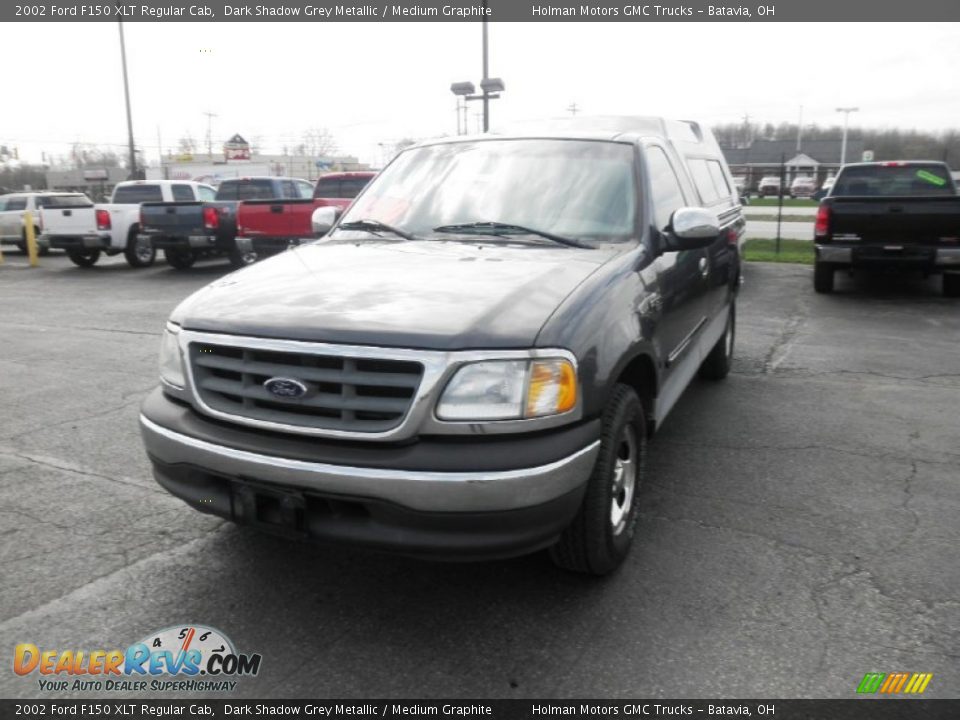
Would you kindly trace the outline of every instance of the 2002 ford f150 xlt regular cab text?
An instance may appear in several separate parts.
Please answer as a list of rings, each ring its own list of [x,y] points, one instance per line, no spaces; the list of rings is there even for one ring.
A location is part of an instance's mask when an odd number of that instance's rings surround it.
[[[296,537],[451,559],[506,557],[546,548],[561,567],[596,574],[608,573],[622,562],[634,535],[646,442],[694,376],[725,377],[733,350],[742,214],[732,178],[712,134],[696,123],[644,118],[573,119],[530,133],[427,142],[403,151],[336,221],[333,207],[314,210],[314,231],[327,236],[222,278],[188,298],[171,314],[161,345],[161,385],[142,404],[141,431],[158,483],[197,509]]]

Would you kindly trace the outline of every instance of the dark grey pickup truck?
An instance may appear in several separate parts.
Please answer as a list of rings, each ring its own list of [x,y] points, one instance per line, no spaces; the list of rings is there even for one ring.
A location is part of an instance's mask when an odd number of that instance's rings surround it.
[[[337,220],[331,207],[314,211],[314,231],[322,238],[220,279],[183,301],[170,317],[162,338],[160,387],[143,402],[140,426],[157,482],[196,509],[293,537],[445,559],[503,558],[547,548],[558,566],[603,575],[623,562],[634,535],[646,444],[694,376],[722,379],[731,368],[740,270],[738,247],[744,224],[732,178],[711,132],[699,124],[650,118],[575,118],[533,131],[426,143],[404,150]]]
[[[233,266],[240,267],[256,261],[256,255],[237,244],[237,210],[239,203],[245,200],[274,200],[311,198],[314,185],[304,180],[282,177],[242,177],[223,180],[219,186],[214,200],[205,202],[146,202],[141,205],[139,226],[142,236],[148,239],[154,249],[162,249],[168,264],[177,269],[188,269],[200,256],[226,254]]]
[[[921,272],[927,275],[942,274],[942,293],[948,297],[960,297],[960,198],[948,167],[940,162],[916,161],[885,162],[852,164],[843,167],[829,193],[820,203],[815,226],[816,258],[814,272],[814,288],[819,293],[833,292],[836,272],[879,269],[897,272]]]

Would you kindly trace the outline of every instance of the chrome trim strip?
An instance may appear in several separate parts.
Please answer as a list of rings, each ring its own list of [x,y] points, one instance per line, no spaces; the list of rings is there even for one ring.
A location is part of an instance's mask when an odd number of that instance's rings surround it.
[[[370,346],[359,346],[219,334],[180,329],[178,336],[184,362],[189,400],[198,412],[236,424],[305,436],[357,439],[372,441],[392,441],[410,438],[420,433],[445,434],[495,434],[528,432],[551,428],[577,421],[582,417],[582,395],[578,391],[577,404],[567,413],[539,418],[475,422],[471,421],[444,421],[435,416],[435,406],[444,388],[455,372],[466,363],[487,360],[561,358],[569,361],[579,376],[577,359],[569,350],[551,348],[515,350],[434,351]],[[424,369],[420,385],[403,420],[394,429],[378,432],[366,432],[315,428],[255,419],[220,411],[208,406],[197,391],[189,349],[191,342],[225,345],[229,347],[371,359],[398,360],[420,362]]]
[[[421,510],[458,512],[507,510],[541,504],[576,489],[587,480],[599,453],[600,439],[564,458],[541,466],[513,470],[464,472],[410,471],[344,466],[276,457],[221,446],[172,431],[153,422],[141,414],[140,421],[145,446],[150,454],[163,462],[192,464],[229,477],[250,477],[263,482],[299,487],[326,493],[368,497],[391,501],[403,506]]]
[[[676,347],[669,355],[667,359],[667,368],[686,350],[696,335],[707,322],[708,318],[704,316],[695,327]]]

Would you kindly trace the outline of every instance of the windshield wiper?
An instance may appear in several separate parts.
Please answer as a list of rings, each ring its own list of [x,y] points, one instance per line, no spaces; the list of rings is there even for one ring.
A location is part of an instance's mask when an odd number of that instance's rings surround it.
[[[345,222],[338,225],[336,230],[365,230],[373,233],[382,232],[388,232],[409,241],[420,240],[416,236],[405,231],[374,219],[362,219],[355,221]]]
[[[535,235],[566,246],[582,248],[590,248],[590,246],[573,239],[553,234],[548,232],[514,224],[488,221],[489,222],[479,222],[444,225],[433,228],[433,232],[456,233],[479,233],[493,235],[501,235],[507,233]]]

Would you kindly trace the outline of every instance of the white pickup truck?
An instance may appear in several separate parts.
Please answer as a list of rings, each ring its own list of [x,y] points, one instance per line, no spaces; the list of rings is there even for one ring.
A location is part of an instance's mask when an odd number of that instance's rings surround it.
[[[153,181],[130,181],[118,183],[108,204],[97,204],[82,208],[44,208],[42,212],[43,245],[66,250],[72,262],[81,267],[94,266],[101,254],[114,255],[122,253],[131,267],[147,267],[155,260],[155,250],[148,239],[140,235],[140,204],[144,202],[192,202],[212,200],[215,196],[215,189],[199,182],[158,180]]]
[[[31,212],[35,236],[40,254],[46,254],[49,248],[41,239],[42,230],[40,209],[45,207],[58,208],[92,207],[92,202],[83,193],[55,192],[20,192],[0,196],[0,244],[15,244],[21,251],[26,252],[26,237],[25,212]]]

